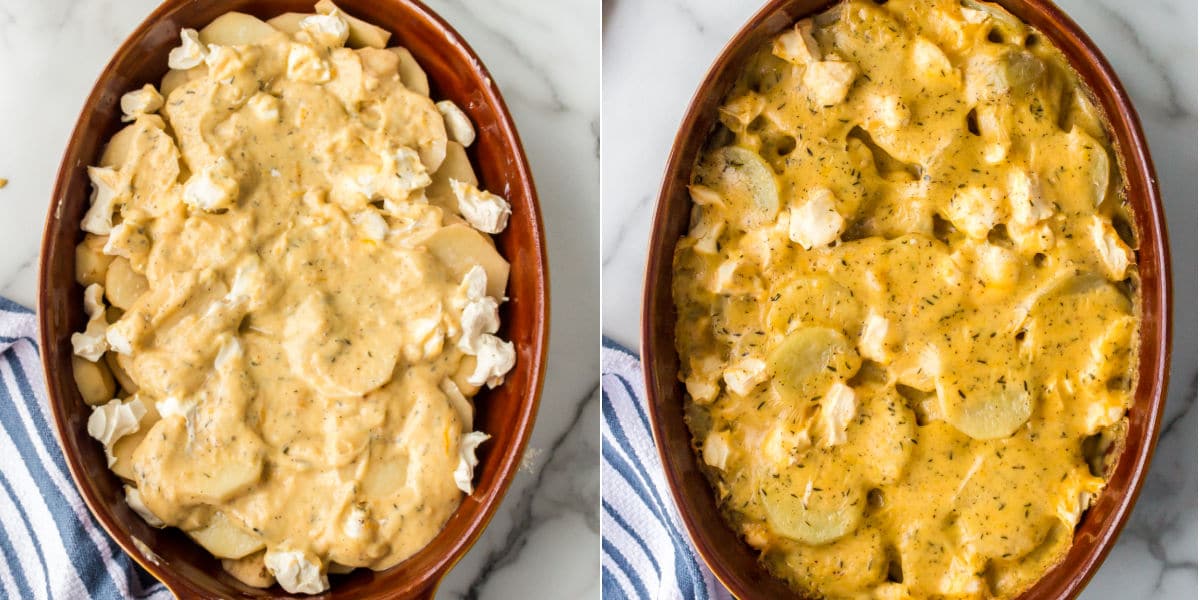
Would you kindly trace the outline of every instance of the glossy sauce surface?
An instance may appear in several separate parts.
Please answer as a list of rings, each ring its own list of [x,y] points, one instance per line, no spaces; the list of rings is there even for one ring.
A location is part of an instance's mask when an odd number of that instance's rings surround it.
[[[771,569],[798,589],[829,597],[1013,597],[1031,584],[1066,551],[1081,513],[1104,484],[1106,450],[1120,444],[1136,366],[1137,322],[1132,312],[1136,255],[1118,167],[1099,114],[1062,57],[1042,36],[993,4],[934,0],[847,1],[781,35],[749,60],[721,110],[721,123],[693,171],[693,224],[675,254],[676,341],[689,398],[687,419],[724,513]]]

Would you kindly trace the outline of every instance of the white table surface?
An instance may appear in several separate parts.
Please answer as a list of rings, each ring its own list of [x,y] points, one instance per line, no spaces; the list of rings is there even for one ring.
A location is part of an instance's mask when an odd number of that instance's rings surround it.
[[[1174,260],[1175,341],[1168,406],[1157,454],[1139,501],[1114,550],[1081,598],[1086,600],[1170,598],[1197,598],[1197,475],[1196,208],[1197,5],[1195,0],[1062,0],[1058,3],[1091,35],[1114,66],[1141,115],[1161,182]],[[668,151],[683,113],[696,88],[724,44],[762,3],[754,0],[604,0],[604,42],[602,220],[603,334],[632,349],[638,348],[642,281],[649,233]]]
[[[598,444],[599,318],[598,278],[600,6],[593,0],[425,0],[467,38],[492,73],[512,110],[535,175],[548,239],[553,305],[548,374],[526,468],[519,473],[490,527],[441,585],[438,598],[541,598],[548,589],[555,598],[599,598]],[[59,159],[83,102],[100,71],[118,45],[157,4],[156,0],[0,0],[0,177],[11,180],[0,192],[0,295],[31,307],[35,302],[39,240]]]

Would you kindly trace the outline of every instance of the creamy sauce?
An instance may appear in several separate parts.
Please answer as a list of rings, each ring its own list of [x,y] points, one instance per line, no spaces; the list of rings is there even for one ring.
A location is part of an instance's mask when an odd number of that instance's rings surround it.
[[[1065,554],[1082,513],[1106,483],[1105,451],[1121,444],[1135,377],[1137,333],[1134,241],[1119,172],[1103,123],[1080,82],[1046,38],[994,5],[953,0],[851,0],[788,30],[751,58],[722,107],[719,127],[694,168],[691,230],[676,246],[674,287],[681,372],[689,397],[687,420],[724,514],[771,570],[797,589],[829,598],[1011,598],[1030,586]]]
[[[353,567],[388,568],[416,552],[434,537],[471,488],[474,448],[488,436],[472,430],[472,398],[482,385],[498,386],[513,363],[513,346],[495,336],[509,268],[486,234],[504,229],[509,204],[479,189],[463,148],[475,135],[462,112],[405,85],[405,51],[342,47],[362,24],[330,7],[321,15],[266,22],[233,12],[199,33],[185,29],[161,94],[151,85],[126,95],[120,103],[131,124],[114,136],[91,175],[97,191],[82,227],[90,233],[80,247],[79,280],[88,287],[90,326],[76,337],[76,373],[86,400],[96,405],[93,435],[104,443],[114,470],[129,482],[130,504],[152,524],[183,528],[247,583],[268,585],[275,579],[291,592],[318,593],[328,586],[326,571]],[[448,135],[445,111],[455,118]]]

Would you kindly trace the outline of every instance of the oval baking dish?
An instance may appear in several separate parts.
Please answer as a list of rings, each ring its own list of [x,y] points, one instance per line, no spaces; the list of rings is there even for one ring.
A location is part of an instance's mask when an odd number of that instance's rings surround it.
[[[435,95],[460,105],[477,127],[477,139],[469,152],[483,186],[505,195],[513,207],[508,227],[495,241],[511,265],[508,302],[502,306],[502,335],[516,346],[516,365],[502,386],[483,393],[477,401],[476,427],[492,435],[492,441],[481,448],[475,493],[468,495],[431,543],[401,564],[379,573],[360,568],[348,575],[333,577],[331,590],[319,597],[380,598],[431,597],[439,581],[472,545],[492,517],[516,471],[534,424],[543,377],[548,330],[548,274],[542,225],[532,176],[516,131],[502,97],[481,61],[453,28],[426,7],[413,0],[339,0],[339,5],[348,13],[389,30],[427,72]],[[103,451],[85,431],[90,408],[82,401],[72,377],[70,336],[86,321],[80,300],[83,289],[75,281],[75,246],[83,235],[78,227],[91,193],[84,167],[96,163],[104,142],[121,127],[119,97],[147,82],[157,82],[167,70],[167,53],[178,43],[181,28],[200,28],[227,11],[245,12],[264,19],[289,11],[311,12],[312,0],[232,0],[217,2],[168,0],[150,15],[119,48],[93,87],[70,139],[57,177],[42,244],[39,301],[40,341],[49,397],[63,451],[77,486],[95,517],[125,551],[180,597],[281,597],[279,587],[262,590],[248,587],[224,572],[219,562],[178,530],[151,528],[126,505],[120,479],[107,469]]]
[[[642,353],[652,427],[672,494],[699,553],[718,578],[738,598],[798,598],[797,593],[765,570],[754,550],[727,525],[715,501],[714,492],[700,468],[684,418],[685,390],[678,378],[679,358],[674,344],[676,317],[671,285],[675,244],[687,231],[691,202],[687,188],[698,155],[717,123],[718,108],[750,55],[797,20],[818,14],[834,4],[827,0],[772,0],[744,25],[716,59],[685,113],[668,160],[652,232],[643,300]],[[1106,116],[1137,231],[1140,298],[1141,341],[1139,348],[1139,376],[1125,444],[1116,457],[1108,485],[1076,528],[1073,544],[1062,562],[1044,574],[1021,599],[1070,598],[1078,594],[1110,550],[1137,497],[1156,444],[1161,411],[1165,398],[1171,336],[1171,284],[1167,237],[1155,173],[1135,110],[1108,63],[1077,25],[1047,0],[996,0],[998,4],[1039,31],[1062,50]]]

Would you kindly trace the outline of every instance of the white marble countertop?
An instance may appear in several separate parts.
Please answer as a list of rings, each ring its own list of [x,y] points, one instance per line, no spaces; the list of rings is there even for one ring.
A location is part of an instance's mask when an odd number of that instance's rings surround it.
[[[479,54],[504,93],[517,124],[536,179],[548,241],[553,304],[548,374],[526,468],[518,474],[490,527],[440,586],[438,598],[503,598],[542,597],[543,590],[554,590],[555,598],[594,598],[599,596],[598,431],[599,300],[598,296],[599,142],[600,5],[592,0],[497,0],[485,2],[426,0],[427,4],[453,24]],[[125,36],[155,7],[159,0],[0,0],[0,167],[0,178],[10,179],[0,198],[0,295],[31,307],[35,302],[38,247],[54,176],[70,131],[98,73]]]
[[[1158,171],[1169,224],[1175,279],[1175,342],[1167,413],[1156,457],[1137,506],[1118,543],[1082,597],[1086,600],[1117,598],[1195,598],[1197,586],[1197,504],[1196,205],[1197,7],[1194,0],[1141,0],[1131,12],[1125,0],[1060,0],[1059,5],[1089,33],[1112,63],[1140,113]],[[603,118],[603,312],[604,334],[632,349],[639,347],[641,285],[649,233],[667,155],[682,115],[696,88],[725,43],[762,4],[756,0],[605,0]]]

